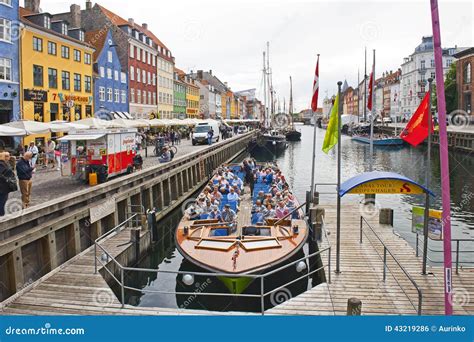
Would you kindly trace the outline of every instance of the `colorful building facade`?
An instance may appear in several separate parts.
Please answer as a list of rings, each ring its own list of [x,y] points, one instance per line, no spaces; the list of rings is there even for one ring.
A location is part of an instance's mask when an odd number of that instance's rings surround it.
[[[173,116],[182,119],[186,118],[186,83],[182,81],[179,77],[178,71],[175,69],[174,78],[174,90],[173,99],[174,103],[173,110]]]
[[[118,116],[120,117],[129,112],[128,89],[128,74],[122,71],[121,64],[116,49],[111,32],[109,31],[104,32],[100,31],[90,31],[86,33],[86,42],[96,48],[93,57],[94,83],[94,99],[95,117],[99,117],[105,119],[112,119]]]
[[[93,79],[92,56],[94,52],[93,47],[85,43],[85,32],[79,28],[70,28],[69,23],[63,20],[52,21],[52,15],[48,13],[36,13],[28,9],[20,8],[21,21],[23,25],[21,44],[21,58],[20,62],[22,67],[21,77],[22,91],[21,97],[22,119],[43,122],[48,122],[57,120],[74,121],[93,116]],[[34,140],[39,144],[44,144],[49,135],[33,135],[25,138],[25,143]]]
[[[0,124],[6,123],[20,119],[20,87],[19,64],[19,42],[20,38],[19,15],[19,0],[0,0],[0,96]],[[13,139],[7,138],[1,138],[3,145],[13,146]]]

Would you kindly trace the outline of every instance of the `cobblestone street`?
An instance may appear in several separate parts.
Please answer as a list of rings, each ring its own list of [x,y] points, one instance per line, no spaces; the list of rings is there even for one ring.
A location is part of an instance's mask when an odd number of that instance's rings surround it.
[[[47,202],[51,200],[74,192],[89,188],[89,186],[83,183],[68,177],[61,177],[60,171],[53,169],[39,169],[35,175],[34,174],[31,201],[31,206]],[[191,140],[182,140],[180,145],[177,145],[178,149],[178,153],[174,158],[179,158],[188,154],[203,150],[208,145],[202,145],[192,146]],[[9,195],[9,199],[6,205],[6,210],[7,214],[16,212],[21,210],[21,193],[18,191]],[[152,167],[160,164],[157,157],[153,155],[154,146],[148,146],[148,158],[145,157],[145,150],[140,151],[144,161],[144,169]],[[218,144],[222,144],[221,140]]]

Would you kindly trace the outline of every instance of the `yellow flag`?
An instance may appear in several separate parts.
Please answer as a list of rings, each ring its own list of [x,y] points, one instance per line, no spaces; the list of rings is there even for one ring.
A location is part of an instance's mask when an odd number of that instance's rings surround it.
[[[324,153],[328,154],[330,150],[334,148],[338,141],[338,133],[339,135],[338,129],[339,121],[338,117],[339,107],[339,94],[338,94],[335,101],[333,106],[331,112],[330,120],[328,125],[322,149]]]

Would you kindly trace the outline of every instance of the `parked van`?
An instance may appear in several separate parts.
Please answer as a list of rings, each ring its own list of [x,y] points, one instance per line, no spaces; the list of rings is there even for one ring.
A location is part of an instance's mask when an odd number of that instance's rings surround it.
[[[214,132],[213,138],[212,141],[214,143],[219,141],[220,133],[219,126],[219,122],[215,121],[208,121],[210,122],[205,122],[197,124],[194,129],[193,131],[192,138],[192,142],[193,146],[197,144],[207,144],[207,139],[208,133],[211,129],[212,128]]]

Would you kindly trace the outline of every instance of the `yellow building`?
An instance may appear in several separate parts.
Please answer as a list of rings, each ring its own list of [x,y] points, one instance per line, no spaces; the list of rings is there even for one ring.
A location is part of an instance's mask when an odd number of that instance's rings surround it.
[[[20,13],[23,28],[21,44],[21,86],[23,90],[21,97],[22,119],[43,122],[48,122],[57,120],[76,121],[88,117],[93,117],[93,75],[92,56],[95,49],[84,43],[84,31],[79,28],[70,28],[67,21],[51,21],[52,16],[48,13],[34,13],[21,8]],[[29,136],[25,138],[25,145],[34,140],[42,146],[50,136],[49,134]]]
[[[221,94],[222,115],[222,118],[225,119],[227,119],[227,108],[228,100],[227,93],[223,92]]]
[[[186,102],[187,104],[186,109],[186,113],[188,118],[197,118],[199,117],[199,113],[200,103],[199,105],[200,97],[199,88],[198,86],[194,84],[194,80],[190,78],[187,77],[186,86]]]

